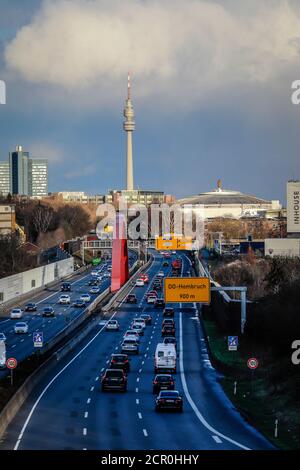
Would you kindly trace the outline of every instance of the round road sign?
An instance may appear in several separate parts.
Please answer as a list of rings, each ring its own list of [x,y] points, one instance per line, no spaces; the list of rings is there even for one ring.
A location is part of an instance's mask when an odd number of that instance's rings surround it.
[[[247,362],[248,369],[249,368],[253,370],[257,368],[259,364],[258,360],[257,359],[253,357],[254,358],[249,358]]]
[[[15,369],[17,366],[17,360],[14,358],[9,358],[8,360],[7,358],[6,364],[7,368],[11,369]]]

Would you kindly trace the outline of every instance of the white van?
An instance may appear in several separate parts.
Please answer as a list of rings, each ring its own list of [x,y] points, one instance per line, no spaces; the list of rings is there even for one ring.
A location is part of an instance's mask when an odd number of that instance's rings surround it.
[[[163,343],[159,343],[156,348],[155,357],[155,363],[154,365],[155,373],[159,373],[161,371],[166,372],[168,371],[172,373],[176,373],[176,361],[177,357],[176,352],[175,345],[170,343],[167,344]]]
[[[0,369],[2,369],[6,368],[6,348],[5,341],[1,340],[0,343]]]

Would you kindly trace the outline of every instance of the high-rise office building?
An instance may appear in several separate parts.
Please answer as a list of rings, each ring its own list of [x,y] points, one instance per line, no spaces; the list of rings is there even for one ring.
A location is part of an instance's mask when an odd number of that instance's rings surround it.
[[[48,196],[48,163],[47,159],[35,158],[30,158],[29,152],[24,152],[22,146],[17,146],[15,151],[9,153],[9,162],[0,162],[0,194],[5,196],[9,193],[19,195],[39,198]]]
[[[12,194],[30,195],[29,186],[29,152],[24,152],[22,146],[17,146],[15,151],[9,153],[10,175],[10,186]]]
[[[48,161],[45,159],[40,159],[34,158],[36,159],[29,159],[29,196],[38,198],[40,197],[44,197],[48,195]]]
[[[0,196],[2,196],[6,197],[10,192],[10,169],[9,162],[0,162]]]

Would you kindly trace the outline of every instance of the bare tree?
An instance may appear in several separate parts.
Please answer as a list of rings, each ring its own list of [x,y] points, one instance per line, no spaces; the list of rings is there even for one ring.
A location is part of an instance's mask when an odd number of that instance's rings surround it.
[[[53,217],[53,211],[50,207],[41,205],[38,205],[34,210],[32,219],[33,225],[38,234],[41,233],[46,233],[48,230],[52,221]]]

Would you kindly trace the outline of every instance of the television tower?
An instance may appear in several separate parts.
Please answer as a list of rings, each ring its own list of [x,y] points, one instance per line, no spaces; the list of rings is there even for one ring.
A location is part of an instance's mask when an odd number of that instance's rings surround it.
[[[130,73],[128,75],[127,97],[124,111],[124,118],[125,116],[124,125],[124,129],[127,134],[127,191],[133,191],[134,187],[133,174],[133,163],[132,140],[132,133],[135,129],[134,112],[131,100],[131,84]]]

